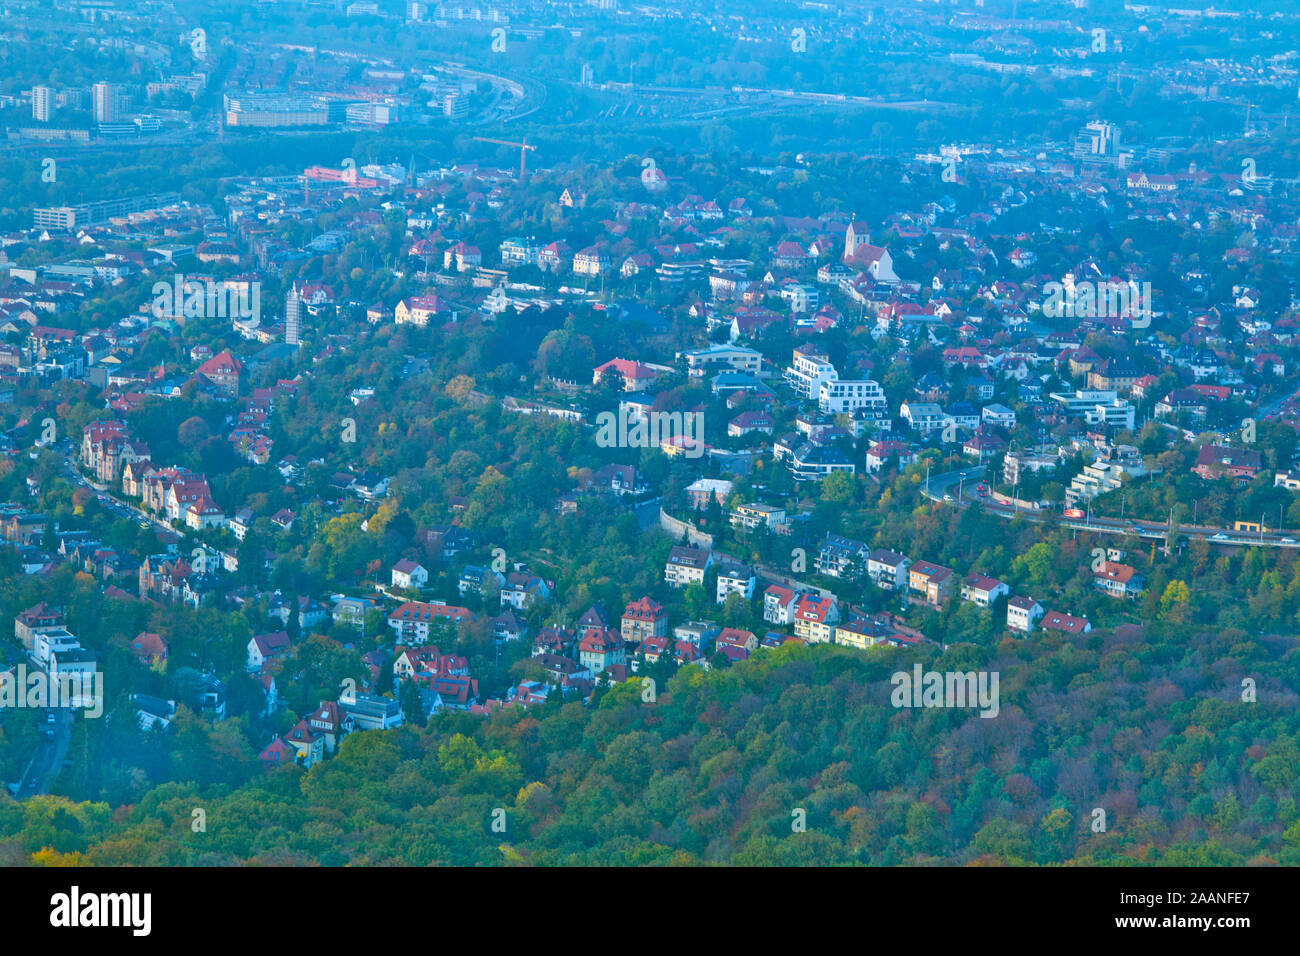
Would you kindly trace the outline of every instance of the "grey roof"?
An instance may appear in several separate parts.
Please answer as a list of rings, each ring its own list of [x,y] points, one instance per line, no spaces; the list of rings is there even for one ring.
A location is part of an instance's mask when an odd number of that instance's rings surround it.
[[[346,699],[339,699],[339,706],[347,713],[376,718],[396,716],[400,711],[399,704],[395,699],[373,695],[358,693]]]

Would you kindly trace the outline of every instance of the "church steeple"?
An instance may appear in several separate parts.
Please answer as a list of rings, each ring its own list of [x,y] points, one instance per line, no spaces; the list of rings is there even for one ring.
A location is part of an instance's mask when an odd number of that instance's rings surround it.
[[[846,230],[845,238],[844,257],[846,260],[852,258],[860,245],[864,244],[865,237],[859,235],[855,228],[856,218],[855,213],[852,219]]]

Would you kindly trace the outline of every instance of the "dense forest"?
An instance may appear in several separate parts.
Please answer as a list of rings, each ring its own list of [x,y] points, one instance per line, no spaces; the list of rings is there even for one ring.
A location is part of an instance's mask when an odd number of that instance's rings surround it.
[[[1294,641],[1178,626],[1096,632],[1076,641],[1059,638],[949,648],[944,668],[1000,671],[1002,703],[998,720],[983,720],[975,711],[895,709],[888,704],[890,672],[912,668],[912,651],[787,646],[723,670],[687,669],[667,682],[650,704],[635,681],[602,692],[595,707],[556,702],[482,718],[440,715],[427,728],[350,734],[336,758],[305,771],[287,766],[237,786],[213,782],[213,767],[198,766],[121,807],[39,796],[20,804],[0,796],[0,861],[6,864],[205,865],[236,864],[702,864],[770,865],[931,863],[1175,865],[1300,863],[1300,819],[1295,790],[1300,754],[1296,693],[1300,664]],[[1257,701],[1242,701],[1245,676],[1257,682]],[[199,732],[179,720],[179,733]],[[231,759],[217,750],[210,763]]]

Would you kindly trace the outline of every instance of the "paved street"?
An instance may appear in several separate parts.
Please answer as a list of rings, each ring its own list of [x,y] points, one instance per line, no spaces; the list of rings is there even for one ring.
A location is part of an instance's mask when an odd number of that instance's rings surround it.
[[[983,465],[966,469],[930,476],[928,486],[922,485],[922,493],[934,501],[964,508],[977,501],[985,510],[1005,518],[1021,515],[1031,521],[1041,521],[1045,515],[1061,515],[1056,509],[1038,511],[999,504],[990,497],[982,497],[972,491],[981,481],[984,470]],[[1211,544],[1227,546],[1262,546],[1282,548],[1299,548],[1300,540],[1295,533],[1284,530],[1260,533],[1237,531],[1213,526],[1177,524],[1177,533],[1185,538],[1203,535]],[[1076,530],[1115,535],[1133,535],[1146,539],[1164,541],[1168,533],[1168,523],[1137,519],[1124,519],[1087,516],[1079,519],[1060,519],[1062,525]]]

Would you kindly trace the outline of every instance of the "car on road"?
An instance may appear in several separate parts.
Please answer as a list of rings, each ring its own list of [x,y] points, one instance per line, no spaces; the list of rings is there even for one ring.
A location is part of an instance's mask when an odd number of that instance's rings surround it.
[[[1064,516],[1068,519],[1079,519],[1085,517],[1084,511],[1080,509],[1072,509],[1074,508],[1064,510]]]
[[[52,711],[48,711],[46,717],[46,724],[54,724],[56,720],[56,714]]]
[[[1135,534],[1141,534],[1145,531],[1141,526],[1133,525],[1128,529],[1130,533]]]
[[[1220,532],[1213,535],[1212,538],[1214,540],[1228,540],[1229,536],[1222,532]]]
[[[944,502],[951,502],[954,500],[952,494],[944,494]]]
[[[1279,540],[1283,543],[1294,544],[1296,543],[1296,539],[1289,537],[1283,537]]]
[[[44,738],[48,740],[53,740],[55,736],[54,729],[46,728],[43,732]]]

